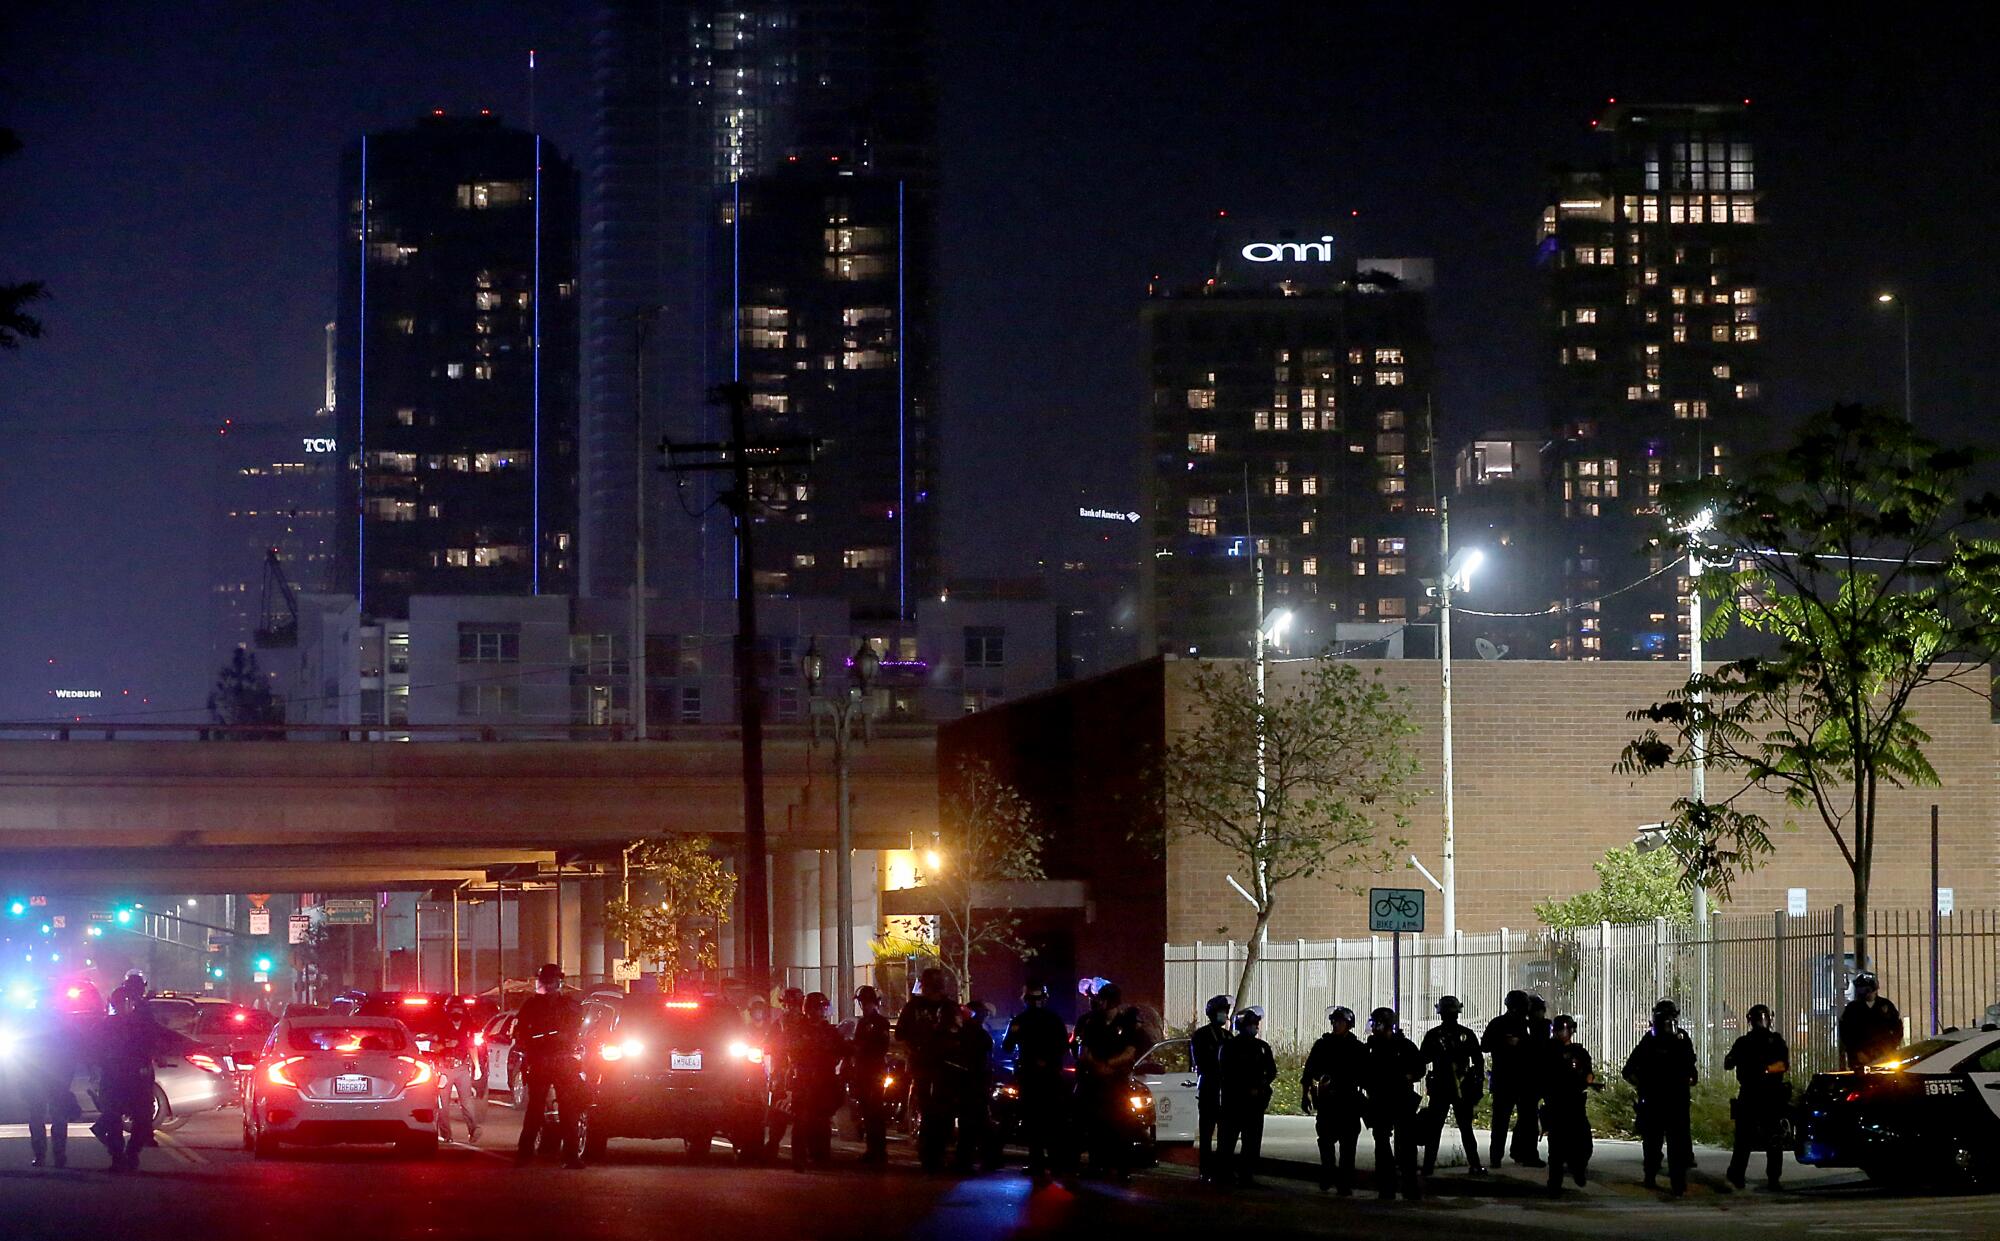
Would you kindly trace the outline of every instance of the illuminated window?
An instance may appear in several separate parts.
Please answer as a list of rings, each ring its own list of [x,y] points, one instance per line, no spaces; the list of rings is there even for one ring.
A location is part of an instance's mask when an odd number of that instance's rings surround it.
[[[1392,496],[1405,494],[1407,490],[1406,479],[1399,477],[1384,477],[1377,480],[1377,489],[1379,494]]]
[[[798,553],[793,556],[793,564],[795,568],[808,569],[816,566],[816,555],[812,553]]]
[[[457,207],[480,210],[523,205],[531,200],[530,184],[526,181],[467,182],[457,187]]]
[[[1753,323],[1737,324],[1732,331],[1733,341],[1742,342],[1754,341],[1758,339],[1758,325]]]
[[[1402,365],[1405,360],[1403,350],[1397,347],[1382,347],[1374,350],[1374,360],[1377,365]]]
[[[1400,537],[1377,538],[1374,542],[1376,554],[1400,556],[1404,555],[1406,548],[1406,540]],[[1360,539],[1356,542],[1365,542]]]
[[[1374,374],[1374,381],[1377,386],[1401,386],[1404,382],[1404,372],[1399,369],[1394,370],[1377,370]]]
[[[1199,454],[1214,454],[1217,449],[1217,436],[1213,433],[1190,433],[1187,438],[1188,452]]]
[[[1351,537],[1349,541],[1350,554],[1361,555],[1366,554],[1368,550],[1368,539],[1360,537]]]
[[[1725,363],[1713,365],[1712,372],[1715,379],[1727,380],[1731,378],[1731,365]]]
[[[1376,426],[1379,431],[1392,431],[1404,429],[1405,419],[1402,411],[1382,411],[1376,415]]]
[[[1281,475],[1272,480],[1272,493],[1280,496],[1290,495],[1291,491],[1289,478]]]
[[[892,549],[887,547],[845,548],[842,553],[842,568],[847,569],[886,569],[892,562]]]
[[[1735,395],[1737,400],[1754,400],[1760,396],[1760,385],[1755,382],[1745,382],[1735,385]]]
[[[1209,496],[1191,496],[1188,502],[1188,511],[1190,515],[1213,516],[1217,513],[1217,502],[1215,497]]]
[[[1300,430],[1311,431],[1318,428],[1318,416],[1317,411],[1309,409],[1299,411]]]
[[[1348,354],[1348,360],[1350,364],[1359,365],[1363,363],[1364,359],[1364,351],[1359,348],[1351,348]]]
[[[1207,537],[1213,537],[1218,533],[1217,519],[1211,518],[1188,518],[1188,530],[1190,534]]]
[[[1215,401],[1215,391],[1211,388],[1194,388],[1186,390],[1186,406],[1191,409],[1213,409]]]
[[[1318,572],[1318,562],[1316,557],[1308,556],[1301,561],[1301,572],[1308,576],[1316,576]]]
[[[1598,322],[1598,312],[1596,308],[1585,307],[1574,310],[1574,321],[1579,324],[1594,324]]]
[[[1686,343],[1688,338],[1687,333],[1687,327],[1683,324],[1674,324],[1671,329],[1671,338],[1674,343]]]
[[[1308,388],[1300,390],[1300,409],[1314,409],[1317,404],[1317,392],[1313,389]]]
[[[1285,409],[1279,409],[1272,412],[1271,426],[1274,431],[1286,431],[1290,429],[1290,412]]]
[[[1406,601],[1399,597],[1382,597],[1377,600],[1377,615],[1382,618],[1389,619],[1401,618],[1406,616]]]
[[[1708,402],[1704,400],[1685,400],[1673,402],[1673,416],[1677,419],[1687,419],[1696,420],[1708,418]],[[1657,472],[1658,461],[1650,461],[1648,466],[1655,467],[1652,472]]]
[[[1575,262],[1580,265],[1597,265],[1597,249],[1593,246],[1578,246],[1575,251]]]
[[[1265,431],[1270,429],[1270,412],[1265,410],[1258,410],[1253,412],[1253,431]]]
[[[465,368],[463,363],[453,362],[445,365],[446,379],[461,379],[464,375]]]
[[[1595,362],[1598,358],[1598,353],[1596,348],[1592,346],[1577,346],[1574,352],[1575,357],[1578,362]]]
[[[1392,575],[1399,575],[1405,572],[1405,560],[1399,557],[1378,559],[1375,568],[1377,575],[1385,576]]]
[[[1312,519],[1303,519],[1300,524],[1300,532],[1302,536],[1309,536],[1314,533],[1315,523]]]

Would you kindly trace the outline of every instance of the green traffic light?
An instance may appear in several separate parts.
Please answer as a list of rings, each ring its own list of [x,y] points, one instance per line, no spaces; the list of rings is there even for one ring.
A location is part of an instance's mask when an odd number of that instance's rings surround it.
[[[273,969],[273,959],[267,956],[257,958],[256,967],[258,970],[267,972]]]
[[[16,917],[20,917],[25,914],[27,907],[24,901],[14,900],[8,904],[8,911],[11,916]]]
[[[122,925],[128,925],[132,922],[134,914],[132,909],[128,908],[121,908],[116,911],[115,917],[118,923]]]

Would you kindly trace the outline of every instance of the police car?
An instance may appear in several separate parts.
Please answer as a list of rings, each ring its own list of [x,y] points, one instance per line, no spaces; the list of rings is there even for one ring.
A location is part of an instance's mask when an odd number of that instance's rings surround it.
[[[1858,1167],[1874,1181],[1893,1182],[1944,1177],[1982,1188],[2000,1187],[2000,1029],[1989,1025],[1977,1030],[1956,1030],[1902,1047],[1891,1060],[1859,1070],[1819,1073],[1812,1078],[1800,1108],[1797,1155],[1802,1163],[1825,1167]]]

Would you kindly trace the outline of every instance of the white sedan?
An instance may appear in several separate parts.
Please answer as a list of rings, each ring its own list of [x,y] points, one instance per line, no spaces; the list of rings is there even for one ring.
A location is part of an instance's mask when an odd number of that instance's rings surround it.
[[[282,1019],[273,1029],[242,1098],[244,1146],[261,1158],[274,1154],[280,1144],[393,1143],[406,1152],[426,1156],[438,1150],[441,1079],[431,1063],[420,1055],[408,1028],[394,1018],[313,1016]]]
[[[1157,1042],[1135,1066],[1135,1074],[1151,1093],[1154,1101],[1156,1142],[1194,1142],[1198,1137],[1197,1084],[1191,1060],[1189,1039],[1180,1038]]]

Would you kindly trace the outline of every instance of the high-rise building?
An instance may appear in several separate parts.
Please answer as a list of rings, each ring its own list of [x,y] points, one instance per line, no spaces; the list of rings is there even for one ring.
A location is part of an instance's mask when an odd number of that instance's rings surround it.
[[[210,544],[214,650],[218,666],[229,659],[232,651],[262,637],[277,618],[265,616],[267,565],[273,559],[294,591],[324,591],[333,569],[338,451],[334,404],[335,324],[327,324],[325,385],[317,409],[289,418],[222,418],[214,442],[217,505]]]
[[[866,611],[910,613],[915,594],[935,587],[936,324],[932,284],[936,190],[935,94],[931,80],[933,7],[919,0],[779,0],[747,6],[688,0],[602,0],[594,45],[598,112],[587,265],[584,514],[586,590],[599,598],[629,594],[633,572],[634,497],[659,439],[719,440],[726,418],[706,397],[713,385],[741,377],[758,395],[757,431],[811,435],[827,442],[806,494],[767,514],[773,528],[756,568],[774,592],[836,592]],[[728,515],[711,504],[715,481],[693,478],[678,487],[661,479],[647,506],[649,590],[662,597],[727,598],[735,587]],[[645,427],[635,429],[635,394],[643,368]]]
[[[1680,554],[1663,533],[1657,498],[1665,482],[1724,474],[1734,457],[1753,447],[1766,414],[1762,356],[1764,298],[1758,272],[1759,188],[1744,105],[1612,105],[1594,123],[1598,141],[1610,147],[1604,162],[1586,170],[1558,170],[1542,218],[1538,260],[1546,275],[1546,370],[1553,434],[1558,446],[1550,483],[1559,490],[1561,593],[1572,605],[1556,654],[1572,658],[1682,658],[1687,643],[1685,572],[1664,572]],[[1593,602],[1654,572],[1661,576],[1639,588]]]
[[[1144,599],[1150,650],[1231,657],[1244,655],[1259,622],[1253,597],[1256,561],[1265,566],[1264,608],[1292,611],[1285,646],[1312,654],[1331,646],[1337,623],[1409,624],[1429,610],[1421,577],[1432,570],[1437,542],[1427,415],[1434,371],[1426,314],[1429,260],[1346,259],[1332,235],[1314,231],[1303,242],[1284,232],[1229,239],[1213,277],[1188,287],[1153,286],[1143,312],[1151,387],[1151,546]]]
[[[438,112],[405,129],[368,135],[347,147],[342,161],[336,424],[343,466],[335,589],[355,594],[366,617],[400,617],[412,594],[572,594],[578,553],[576,421],[578,182],[573,166],[539,135],[505,127],[491,115],[449,117]]]

